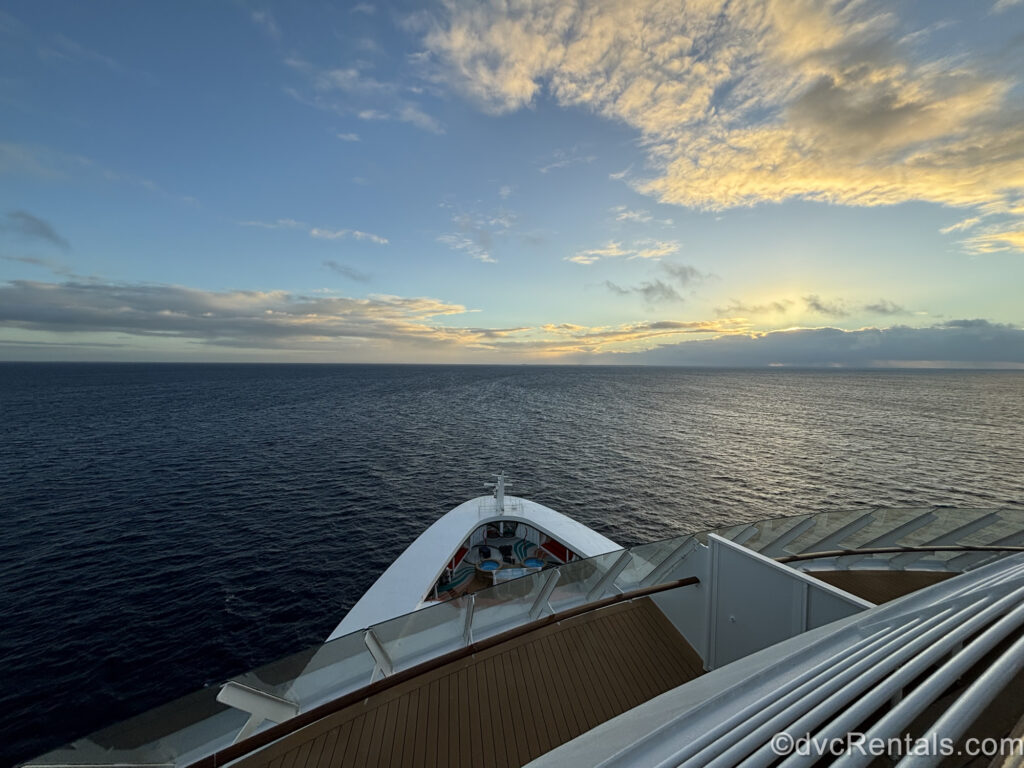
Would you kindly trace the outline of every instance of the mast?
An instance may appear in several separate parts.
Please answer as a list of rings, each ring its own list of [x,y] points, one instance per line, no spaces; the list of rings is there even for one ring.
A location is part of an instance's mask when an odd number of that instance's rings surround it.
[[[485,483],[485,487],[494,488],[494,497],[496,501],[496,510],[498,514],[504,514],[504,496],[506,484],[512,485],[512,481],[506,482],[504,472],[497,474],[497,483]]]

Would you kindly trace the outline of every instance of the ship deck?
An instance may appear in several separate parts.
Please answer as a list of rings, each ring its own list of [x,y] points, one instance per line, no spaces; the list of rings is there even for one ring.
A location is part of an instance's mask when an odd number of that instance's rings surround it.
[[[583,614],[539,629],[425,673],[359,701],[273,743],[236,763],[245,768],[327,768],[331,766],[484,766],[488,768],[520,766],[608,720],[703,673],[702,659],[648,597]],[[811,571],[815,577],[876,603],[885,602],[955,575],[936,571],[856,571]]]
[[[648,597],[619,604],[547,626],[465,658],[450,663],[381,692],[326,717],[239,761],[246,768],[288,768],[342,766],[481,766],[492,768],[522,765],[619,714],[703,673],[700,657]]]

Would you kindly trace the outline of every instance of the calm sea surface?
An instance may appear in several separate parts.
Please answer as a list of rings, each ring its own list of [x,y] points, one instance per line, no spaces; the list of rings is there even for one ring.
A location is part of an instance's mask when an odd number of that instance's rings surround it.
[[[390,561],[440,514],[483,491],[490,474],[503,469],[518,480],[510,491],[552,506],[625,545],[761,517],[882,505],[1024,506],[1024,373],[747,371],[637,368],[0,364],[0,765],[25,758],[202,686],[321,641]]]

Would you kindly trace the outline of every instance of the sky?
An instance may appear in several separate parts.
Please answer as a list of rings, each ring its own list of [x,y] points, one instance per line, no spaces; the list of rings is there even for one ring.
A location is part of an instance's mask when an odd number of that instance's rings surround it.
[[[681,0],[389,3],[4,1],[0,6],[0,360],[647,364],[674,365],[1024,368],[1024,0],[919,1]]]

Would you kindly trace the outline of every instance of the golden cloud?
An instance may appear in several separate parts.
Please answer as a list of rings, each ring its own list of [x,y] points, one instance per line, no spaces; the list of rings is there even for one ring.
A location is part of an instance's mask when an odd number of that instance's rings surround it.
[[[427,47],[443,62],[444,76],[488,111],[499,114],[531,104],[543,89],[561,105],[582,107],[635,128],[642,136],[654,174],[632,182],[637,189],[666,203],[715,210],[797,198],[859,206],[885,205],[915,200],[1008,213],[1024,188],[1024,121],[1009,101],[1017,82],[988,73],[964,60],[922,59],[891,13],[872,9],[871,4],[796,0],[637,0],[567,5],[556,0],[493,0],[481,3],[451,3],[424,36]]]
[[[999,231],[975,236],[962,241],[965,246],[970,252],[979,254],[1000,252],[1012,250],[1024,251],[1024,230],[1013,230],[1011,231]]]

